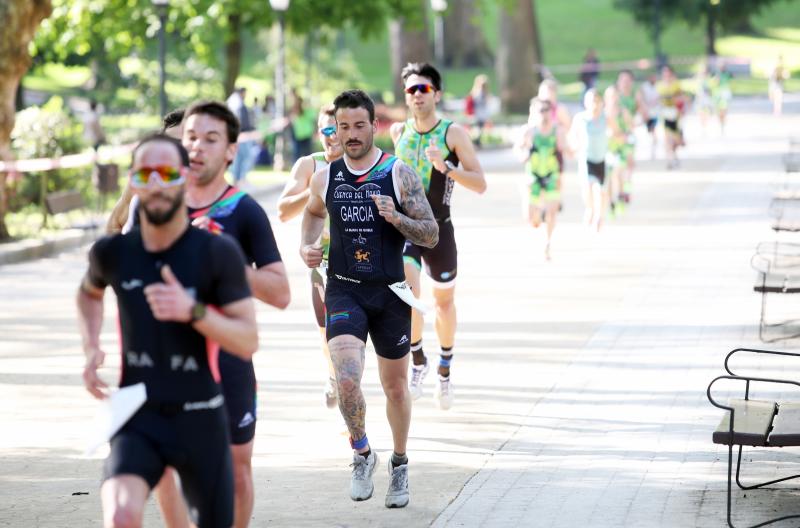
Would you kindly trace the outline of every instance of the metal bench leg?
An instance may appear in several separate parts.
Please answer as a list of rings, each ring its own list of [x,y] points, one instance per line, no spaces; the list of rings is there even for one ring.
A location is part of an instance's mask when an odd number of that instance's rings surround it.
[[[800,474],[750,486],[743,485],[740,480],[740,472],[743,446],[739,445],[739,450],[737,459],[736,476],[736,482],[739,487],[744,490],[750,490],[760,488],[772,484],[800,477]],[[728,470],[727,505],[727,520],[729,528],[735,528],[732,519],[732,471],[733,445],[729,445]],[[800,518],[800,514],[794,514],[780,517],[768,520],[758,524],[753,525],[748,528],[758,528],[782,521],[790,519]]]

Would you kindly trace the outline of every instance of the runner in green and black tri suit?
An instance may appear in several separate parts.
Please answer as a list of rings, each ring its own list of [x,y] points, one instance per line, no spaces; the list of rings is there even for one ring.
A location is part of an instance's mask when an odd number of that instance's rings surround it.
[[[450,364],[453,356],[456,326],[456,310],[454,302],[454,290],[457,271],[457,251],[453,225],[450,215],[450,202],[454,185],[458,183],[479,194],[486,190],[486,182],[467,129],[437,116],[436,105],[442,98],[441,76],[434,67],[426,63],[411,63],[404,68],[402,74],[406,95],[406,101],[413,119],[392,125],[391,132],[397,156],[418,173],[423,183],[426,194],[439,226],[439,243],[435,248],[426,249],[407,242],[404,253],[406,279],[416,295],[420,295],[420,272],[423,261],[427,273],[434,282],[434,296],[436,304],[436,327],[441,351],[438,371],[439,379],[435,396],[441,408],[446,409],[452,405],[453,393],[450,381]],[[410,390],[415,399],[421,396],[423,380],[428,371],[428,364],[422,348],[423,318],[415,309],[412,315],[412,347],[413,361]]]

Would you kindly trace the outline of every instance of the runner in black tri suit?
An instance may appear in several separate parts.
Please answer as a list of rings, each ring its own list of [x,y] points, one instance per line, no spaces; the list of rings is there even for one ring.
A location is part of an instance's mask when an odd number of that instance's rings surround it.
[[[398,159],[377,149],[372,142],[376,126],[373,102],[362,90],[342,92],[334,101],[338,137],[346,155],[313,175],[309,200],[303,218],[301,256],[309,267],[316,268],[323,260],[323,246],[318,242],[326,217],[330,216],[330,245],[326,296],[328,344],[336,372],[339,407],[347,425],[354,454],[350,496],[355,501],[370,499],[374,488],[372,478],[377,462],[377,454],[371,450],[365,429],[365,402],[360,386],[363,373],[366,338],[370,336],[377,354],[381,382],[387,399],[387,416],[393,435],[394,451],[389,466],[390,482],[385,501],[387,507],[403,507],[409,502],[406,448],[411,410],[407,379],[411,308],[388,287],[404,279],[402,251],[405,238],[425,247],[433,247],[438,241],[438,228],[417,175]]]
[[[185,112],[183,124],[183,144],[189,153],[190,167],[187,177],[186,202],[193,225],[203,228],[214,234],[227,234],[238,242],[245,255],[247,279],[255,298],[278,308],[285,308],[290,300],[288,281],[267,215],[258,203],[243,191],[229,185],[225,179],[225,171],[235,156],[239,125],[236,118],[224,103],[212,101],[193,104]],[[223,347],[219,362],[231,438],[234,469],[235,499],[235,528],[247,527],[252,514],[254,495],[251,463],[256,423],[256,376],[252,362],[244,361],[226,352]],[[171,528],[186,527],[187,515],[171,473],[168,471],[155,491],[167,525]],[[204,263],[196,262],[202,270]]]
[[[190,226],[183,203],[184,185],[189,156],[177,140],[159,134],[144,139],[134,151],[131,178],[140,203],[141,228],[102,239],[91,248],[89,269],[78,293],[79,320],[87,362],[83,376],[87,390],[97,398],[106,398],[106,386],[96,373],[105,357],[98,344],[103,318],[103,293],[111,285],[117,296],[122,357],[121,387],[144,383],[148,400],[111,439],[111,451],[105,466],[105,479],[101,490],[105,526],[140,525],[148,493],[159,481],[167,465],[176,468],[181,477],[183,490],[198,527],[232,526],[233,518],[233,474],[223,397],[220,391],[217,355],[220,345],[247,361],[259,346],[254,309],[244,272],[244,259],[236,243],[227,237],[217,237]]]
[[[406,278],[417,297],[420,293],[420,269],[424,261],[427,273],[433,281],[436,306],[436,326],[441,352],[438,370],[439,380],[435,396],[441,408],[446,409],[452,405],[453,393],[450,378],[450,363],[453,357],[456,326],[456,310],[454,302],[455,280],[457,273],[457,251],[454,230],[450,215],[450,203],[454,185],[458,183],[479,194],[486,190],[486,182],[468,131],[450,120],[439,118],[436,112],[436,104],[441,98],[441,76],[434,67],[426,63],[413,63],[406,66],[402,72],[407,104],[413,117],[404,123],[396,123],[390,128],[397,156],[418,173],[421,179],[429,202],[439,226],[439,244],[430,250],[407,241],[404,252]],[[412,346],[413,362],[410,390],[414,400],[422,396],[422,383],[428,371],[428,363],[422,348],[423,319],[421,314],[415,310],[412,317]]]

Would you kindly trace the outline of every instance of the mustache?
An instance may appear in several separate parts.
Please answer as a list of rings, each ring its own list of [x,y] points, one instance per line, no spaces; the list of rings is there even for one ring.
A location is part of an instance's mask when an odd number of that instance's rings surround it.
[[[362,142],[357,140],[346,141],[346,145],[358,145],[362,144]]]

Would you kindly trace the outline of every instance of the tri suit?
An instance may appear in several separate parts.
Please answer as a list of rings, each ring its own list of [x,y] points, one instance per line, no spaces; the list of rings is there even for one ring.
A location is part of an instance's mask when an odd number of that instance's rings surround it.
[[[111,440],[111,450],[104,469],[105,478],[127,474],[140,476],[153,489],[159,481],[166,466],[173,466],[180,474],[183,491],[199,527],[231,526],[233,519],[233,471],[224,401],[219,384],[218,347],[187,323],[157,321],[143,293],[149,284],[162,282],[161,267],[168,265],[184,288],[199,301],[211,306],[223,306],[250,297],[250,292],[244,272],[244,258],[236,242],[227,237],[215,236],[193,227],[189,227],[166,251],[149,252],[144,247],[139,229],[101,239],[90,250],[88,280],[97,288],[111,286],[117,295],[122,361],[120,388],[142,382],[146,385],[147,401]]]

